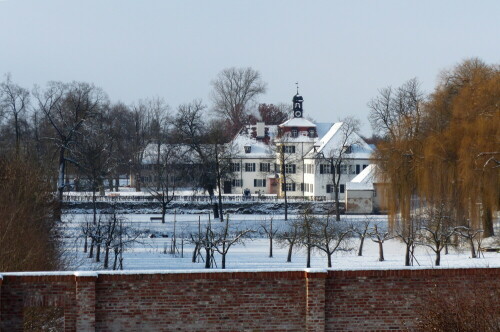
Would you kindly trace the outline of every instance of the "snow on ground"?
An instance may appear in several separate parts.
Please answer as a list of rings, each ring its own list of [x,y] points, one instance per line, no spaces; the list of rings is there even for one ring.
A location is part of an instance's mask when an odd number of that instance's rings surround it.
[[[124,270],[157,270],[162,269],[181,270],[204,269],[204,264],[200,257],[197,263],[192,263],[191,259],[194,246],[187,239],[189,233],[197,233],[199,217],[202,230],[208,221],[208,215],[167,215],[167,222],[163,225],[159,220],[150,221],[150,217],[158,217],[159,215],[144,214],[120,215],[127,219],[123,224],[143,232],[136,243],[124,252]],[[301,269],[306,267],[306,254],[304,249],[294,250],[291,263],[286,263],[287,247],[280,247],[278,243],[273,243],[273,257],[269,258],[269,240],[255,232],[251,239],[246,240],[244,244],[238,244],[231,247],[227,256],[226,268],[243,270],[248,269]],[[369,269],[404,269],[404,245],[396,239],[388,240],[384,243],[385,262],[378,261],[378,245],[367,238],[364,245],[363,256],[357,256],[358,239],[350,239],[352,251],[336,253],[333,257],[333,270]],[[83,253],[83,240],[80,236],[81,226],[87,220],[91,221],[91,214],[67,214],[65,218],[64,234],[67,258],[70,262],[69,270],[102,270],[102,263],[95,263]],[[479,258],[471,259],[468,247],[450,248],[450,254],[441,256],[441,268],[500,267],[500,253],[488,252]],[[270,215],[231,215],[230,221],[241,228],[258,229],[261,223],[270,219]],[[434,264],[435,254],[427,247],[417,247],[415,266],[410,268],[435,268]],[[355,223],[369,217],[383,228],[387,226],[387,216],[343,216],[343,223]],[[315,250],[312,257],[311,268],[327,268],[327,261],[325,255]],[[174,254],[163,253],[171,247],[174,224],[174,218],[177,237],[178,253]],[[283,215],[273,215],[274,227],[283,229],[286,222]],[[222,225],[219,220],[211,220],[212,225],[216,228]],[[217,268],[221,268],[220,255],[216,254]],[[182,235],[186,240],[181,240]],[[151,238],[151,234],[157,237]],[[100,259],[104,259],[104,253]],[[112,261],[110,254],[110,266]]]

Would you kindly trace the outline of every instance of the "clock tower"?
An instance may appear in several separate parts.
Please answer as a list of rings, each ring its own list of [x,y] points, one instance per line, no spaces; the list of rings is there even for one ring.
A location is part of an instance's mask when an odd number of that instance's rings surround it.
[[[302,118],[303,116],[303,110],[302,105],[303,101],[303,97],[299,95],[298,89],[298,85],[297,87],[297,93],[293,98],[293,112],[294,118]]]

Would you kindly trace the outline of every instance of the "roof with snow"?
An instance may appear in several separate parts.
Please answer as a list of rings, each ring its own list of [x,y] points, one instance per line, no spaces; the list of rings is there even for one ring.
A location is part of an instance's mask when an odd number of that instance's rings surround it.
[[[325,135],[319,139],[315,145],[316,149],[310,152],[306,157],[311,158],[315,157],[317,154],[321,154],[327,157],[334,157],[340,155],[343,149],[350,146],[350,152],[345,155],[346,158],[364,159],[369,159],[374,150],[355,132],[349,133],[347,138],[346,135],[346,124],[342,122],[338,122],[333,124]]]
[[[279,127],[316,127],[316,124],[315,124],[307,119],[303,118],[292,118],[279,125]]]
[[[193,161],[197,159],[194,152],[192,150],[191,146],[184,144],[160,144],[160,162],[164,163],[166,158],[168,162],[178,162],[182,160],[185,161],[189,160]],[[143,154],[142,164],[156,164],[158,161],[158,145],[154,143],[149,143],[146,147]]]
[[[234,156],[242,158],[274,158],[275,155],[271,148],[269,144],[264,140],[253,137],[252,132],[256,126],[254,125],[246,125],[236,136],[231,143],[232,143],[234,151]],[[276,137],[277,131],[277,125],[265,125],[266,133],[268,138],[268,142]],[[250,152],[246,151],[245,147],[250,147]]]
[[[374,164],[370,164],[355,177],[351,181],[346,184],[347,190],[374,190],[373,183],[380,182],[377,175],[378,167]]]

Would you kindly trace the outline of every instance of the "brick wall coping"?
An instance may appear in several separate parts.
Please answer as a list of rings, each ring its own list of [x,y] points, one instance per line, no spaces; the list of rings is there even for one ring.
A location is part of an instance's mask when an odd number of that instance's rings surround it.
[[[409,268],[391,269],[347,269],[343,270],[333,269],[233,269],[206,269],[178,270],[145,270],[99,271],[54,271],[46,272],[42,271],[38,272],[12,272],[0,273],[0,281],[7,277],[55,277],[53,276],[65,277],[98,278],[101,274],[102,276],[139,275],[175,275],[184,274],[195,275],[232,274],[244,273],[247,277],[252,274],[269,273],[275,274],[304,273],[308,275],[312,274],[361,276],[372,275],[392,275],[396,276],[417,275],[431,275],[437,272],[453,275],[459,275],[478,274],[483,273],[500,275],[500,268],[479,267],[463,268],[439,268],[407,267]]]
[[[33,277],[56,276],[96,277],[100,275],[139,275],[162,274],[206,274],[229,273],[260,273],[301,272],[305,272],[309,274],[316,273],[327,273],[328,269],[223,269],[192,269],[190,270],[131,270],[111,271],[107,270],[97,271],[50,271],[16,272],[10,272],[0,273],[0,281],[4,276],[21,277]]]

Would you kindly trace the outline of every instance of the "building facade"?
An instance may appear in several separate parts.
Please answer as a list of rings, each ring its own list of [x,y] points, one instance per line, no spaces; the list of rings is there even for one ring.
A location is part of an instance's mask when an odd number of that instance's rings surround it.
[[[245,126],[231,143],[234,152],[231,167],[231,171],[225,181],[224,194],[244,194],[245,192],[253,194],[275,194],[282,197],[286,191],[288,197],[302,197],[310,199],[325,199],[329,200],[334,198],[334,176],[339,189],[339,196],[342,201],[345,197],[346,184],[370,164],[370,159],[373,149],[355,132],[350,128],[348,123],[314,123],[304,117],[303,97],[298,94],[293,97],[293,117],[279,125],[269,125],[262,123]]]

